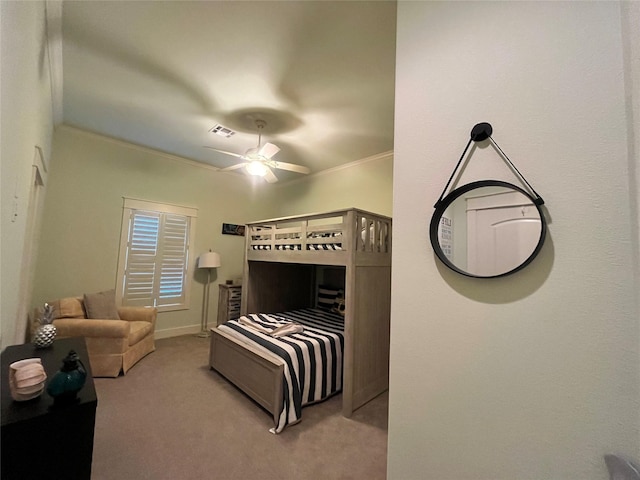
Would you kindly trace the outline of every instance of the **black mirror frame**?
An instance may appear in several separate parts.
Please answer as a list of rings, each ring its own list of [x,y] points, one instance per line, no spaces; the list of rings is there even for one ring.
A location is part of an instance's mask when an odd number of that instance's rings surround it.
[[[530,263],[539,253],[544,243],[547,227],[544,215],[540,207],[541,202],[521,188],[507,182],[495,180],[482,180],[463,185],[453,190],[445,197],[437,203],[430,224],[430,239],[432,247],[436,255],[442,263],[452,270],[463,275],[474,278],[496,278],[506,276],[514,273],[522,269]],[[485,276],[476,275],[460,269],[451,262],[449,260],[444,253],[438,241],[438,231],[441,217],[447,208],[459,197],[472,190],[491,186],[495,186],[509,188],[524,194],[535,206],[540,216],[541,224],[541,230],[540,237],[535,249],[527,259],[514,269],[497,275]]]

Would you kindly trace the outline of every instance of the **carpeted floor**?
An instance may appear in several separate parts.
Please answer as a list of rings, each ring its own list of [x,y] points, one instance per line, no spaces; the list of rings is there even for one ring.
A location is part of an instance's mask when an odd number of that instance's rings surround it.
[[[192,479],[257,479],[261,480],[314,479],[384,479],[386,475],[387,427],[387,395],[383,394],[356,411],[350,420],[341,416],[341,394],[324,402],[304,408],[302,421],[275,435],[268,432],[273,425],[270,415],[208,366],[209,340],[191,336],[180,336],[156,341],[156,351],[143,359],[125,375],[115,379],[95,378],[98,400],[92,472],[93,480]]]

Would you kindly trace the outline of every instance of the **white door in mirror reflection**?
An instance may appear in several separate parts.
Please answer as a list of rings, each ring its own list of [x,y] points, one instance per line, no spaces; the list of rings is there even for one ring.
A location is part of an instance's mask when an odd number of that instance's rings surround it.
[[[515,190],[510,192],[467,198],[467,253],[468,271],[479,276],[494,276],[513,270],[525,261],[534,251],[539,241],[542,227],[538,210],[526,196]]]

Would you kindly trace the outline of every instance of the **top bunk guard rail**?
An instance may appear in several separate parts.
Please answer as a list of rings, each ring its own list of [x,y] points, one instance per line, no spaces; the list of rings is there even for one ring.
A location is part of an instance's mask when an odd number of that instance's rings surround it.
[[[261,261],[334,265],[346,265],[353,262],[357,265],[390,265],[391,255],[392,218],[357,209],[349,209],[322,213],[279,218],[247,223],[246,234],[247,261]]]

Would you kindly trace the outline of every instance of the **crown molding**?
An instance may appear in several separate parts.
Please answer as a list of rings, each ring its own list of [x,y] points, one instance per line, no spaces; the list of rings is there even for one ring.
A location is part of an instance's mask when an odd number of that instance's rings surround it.
[[[334,173],[343,170],[360,166],[367,163],[393,158],[394,151],[392,150],[372,155],[367,157],[334,167],[319,171],[306,176],[285,182],[274,184],[275,187],[289,186],[289,185],[306,181],[310,179]]]
[[[161,157],[173,161],[194,167],[202,168],[213,171],[219,171],[220,168],[190,159],[165,152],[148,147],[115,138],[66,124],[61,124],[56,129],[74,132],[93,138],[117,145],[126,148]]]

